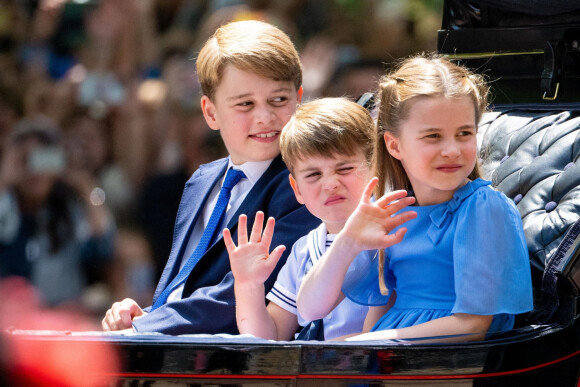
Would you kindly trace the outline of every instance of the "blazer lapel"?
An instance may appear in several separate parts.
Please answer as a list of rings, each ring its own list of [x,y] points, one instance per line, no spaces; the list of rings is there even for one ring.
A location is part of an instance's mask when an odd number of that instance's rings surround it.
[[[186,183],[176,219],[172,249],[169,258],[162,275],[155,293],[155,299],[161,290],[162,291],[177,274],[191,233],[196,222],[203,212],[207,199],[217,181],[222,177],[226,170],[228,163],[228,159],[224,158],[211,163],[200,166],[198,172]]]

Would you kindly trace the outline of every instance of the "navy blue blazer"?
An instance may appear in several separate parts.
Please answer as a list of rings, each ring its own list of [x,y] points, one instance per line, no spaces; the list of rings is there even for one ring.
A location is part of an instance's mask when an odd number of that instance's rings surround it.
[[[238,334],[235,313],[234,280],[230,267],[228,253],[221,235],[199,261],[186,281],[181,300],[168,303],[132,322],[137,332],[159,332],[172,335],[202,333],[214,334],[219,333]],[[289,173],[280,156],[277,156],[248,194],[226,227],[231,230],[233,239],[237,242],[237,222],[240,214],[248,214],[248,229],[251,230],[256,211],[264,211],[265,218],[274,217],[276,222],[271,248],[285,244],[286,249],[276,268],[265,284],[266,293],[270,290],[295,241],[319,225],[321,221],[309,213],[307,209],[296,201],[288,179]],[[224,158],[202,166],[197,170],[186,184],[177,215],[171,253],[154,294],[154,301],[177,274],[193,226],[203,211],[204,204],[217,181],[224,175],[228,164],[228,159]]]

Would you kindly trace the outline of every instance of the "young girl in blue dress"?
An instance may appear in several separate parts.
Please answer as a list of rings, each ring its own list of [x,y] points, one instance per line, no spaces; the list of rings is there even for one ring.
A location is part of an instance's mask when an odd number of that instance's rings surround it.
[[[482,78],[442,57],[421,55],[407,59],[396,69],[382,78],[379,87],[378,138],[375,159],[376,178],[369,183],[357,208],[326,254],[308,274],[301,286],[297,301],[299,313],[306,319],[313,320],[322,317],[345,296],[358,303],[371,305],[362,334],[356,335],[348,340],[375,340],[438,337],[450,341],[482,340],[488,333],[506,331],[513,327],[514,315],[532,310],[533,304],[529,259],[520,216],[513,202],[490,186],[490,182],[481,179],[477,159],[477,125],[487,105],[488,88]],[[409,221],[398,227],[392,228],[393,207],[386,202],[385,191],[405,190],[415,198],[415,204],[399,210],[397,214],[408,212]],[[377,200],[370,199],[374,188]],[[365,254],[358,254],[364,250],[372,250]]]

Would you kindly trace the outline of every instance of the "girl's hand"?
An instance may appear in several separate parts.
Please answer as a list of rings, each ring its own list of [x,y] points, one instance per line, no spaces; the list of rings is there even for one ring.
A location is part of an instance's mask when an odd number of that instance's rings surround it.
[[[385,248],[401,241],[406,231],[405,227],[401,228],[394,234],[389,234],[394,228],[417,216],[416,212],[410,211],[393,216],[398,211],[415,202],[414,198],[406,196],[406,191],[397,191],[387,194],[375,202],[371,202],[371,193],[379,180],[375,177],[367,184],[357,207],[348,219],[344,227],[337,235],[332,244],[322,257],[312,268],[305,277],[298,292],[297,303],[298,310],[303,318],[310,321],[325,317],[336,305],[342,293],[342,285],[349,267],[357,255],[364,250],[372,250]]]
[[[409,211],[393,216],[397,212],[406,207],[415,203],[415,198],[406,196],[407,194],[405,190],[394,191],[386,194],[374,202],[371,202],[371,197],[373,190],[379,180],[375,176],[367,185],[363,193],[359,204],[346,223],[342,234],[350,240],[354,249],[358,251],[385,248],[393,245],[401,241],[407,229],[403,227],[397,230],[395,234],[389,234],[392,230],[409,220],[414,218],[418,215],[413,211]]]
[[[229,254],[231,269],[237,285],[248,285],[261,287],[271,274],[285,249],[283,245],[278,246],[269,254],[269,250],[273,235],[275,222],[274,218],[269,218],[262,234],[262,228],[264,217],[263,212],[259,211],[256,215],[249,241],[247,231],[247,219],[246,215],[240,215],[238,229],[238,247],[234,244],[229,229],[224,229],[223,234],[225,245]]]

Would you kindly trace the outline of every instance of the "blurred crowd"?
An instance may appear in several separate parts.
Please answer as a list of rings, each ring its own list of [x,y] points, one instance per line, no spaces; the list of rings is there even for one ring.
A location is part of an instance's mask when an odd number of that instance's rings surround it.
[[[199,108],[200,89],[195,74],[195,57],[198,49],[220,24],[234,20],[261,19],[276,25],[289,34],[299,50],[304,68],[304,96],[306,100],[322,96],[346,96],[356,98],[373,87],[389,62],[413,52],[435,49],[436,31],[440,24],[441,0],[70,0],[0,0],[0,279],[16,275],[30,280],[48,307],[77,309],[99,318],[112,301],[130,297],[147,306],[171,248],[175,216],[185,181],[199,165],[226,155],[219,133],[208,129]]]

